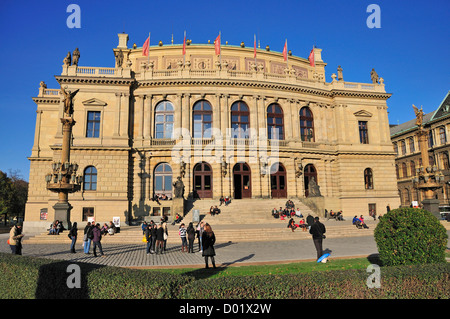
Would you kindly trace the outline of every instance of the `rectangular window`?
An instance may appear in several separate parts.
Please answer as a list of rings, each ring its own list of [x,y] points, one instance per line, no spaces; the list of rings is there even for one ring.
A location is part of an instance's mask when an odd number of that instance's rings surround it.
[[[83,212],[82,221],[88,221],[88,218],[91,217],[93,218],[94,216],[94,208],[92,207],[83,207]]]
[[[88,111],[87,121],[86,136],[86,137],[91,138],[97,138],[99,137],[100,127],[100,122],[101,112],[97,111]]]
[[[359,121],[358,123],[359,127],[360,143],[364,144],[368,144],[369,143],[368,132],[367,121]]]

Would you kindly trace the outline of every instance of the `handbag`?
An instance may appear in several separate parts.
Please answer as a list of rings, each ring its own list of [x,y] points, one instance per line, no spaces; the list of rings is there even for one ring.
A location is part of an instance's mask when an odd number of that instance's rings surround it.
[[[147,242],[146,236],[145,235],[142,239],[142,242]]]

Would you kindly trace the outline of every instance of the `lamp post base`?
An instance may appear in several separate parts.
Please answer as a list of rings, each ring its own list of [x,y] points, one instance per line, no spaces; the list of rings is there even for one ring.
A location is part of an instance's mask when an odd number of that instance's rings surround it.
[[[430,212],[438,219],[440,219],[441,218],[439,208],[439,200],[437,199],[424,199],[422,202],[423,209]]]
[[[63,222],[63,226],[67,229],[70,229],[71,225],[69,224],[70,222],[70,212],[73,207],[67,202],[63,203],[57,202],[53,207],[55,211],[55,220],[57,220],[61,222]]]

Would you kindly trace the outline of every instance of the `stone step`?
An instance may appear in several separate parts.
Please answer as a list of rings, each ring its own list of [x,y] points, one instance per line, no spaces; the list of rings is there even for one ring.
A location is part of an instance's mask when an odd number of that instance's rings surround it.
[[[215,227],[213,228],[218,242],[227,242],[231,241],[235,242],[254,241],[298,239],[312,239],[308,231],[303,231],[297,228],[293,233],[283,222],[283,225],[268,227],[262,227],[259,225],[252,225],[255,227],[250,227],[242,225],[238,227]],[[107,235],[102,238],[102,243],[109,243],[113,244],[126,243],[138,243],[142,242],[143,234],[139,226],[135,226],[111,236]],[[341,226],[327,227],[327,238],[347,237],[368,236],[373,235],[373,228],[365,229],[357,229],[353,226]],[[67,236],[66,231],[60,235],[53,235],[41,234],[24,240],[24,243],[37,244],[58,244],[65,243],[70,244],[70,240]],[[170,225],[169,230],[168,243],[182,243],[178,232],[178,225],[174,226]],[[81,241],[81,237],[82,231],[78,231],[80,232],[78,241]]]

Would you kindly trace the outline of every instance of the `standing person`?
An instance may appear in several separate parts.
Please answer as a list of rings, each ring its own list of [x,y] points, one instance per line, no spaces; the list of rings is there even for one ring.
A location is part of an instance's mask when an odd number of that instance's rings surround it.
[[[151,231],[152,225],[150,224],[146,224],[147,226],[145,231],[145,235],[147,243],[146,252],[148,256],[148,254],[152,254],[154,253],[152,249],[152,238]]]
[[[93,231],[93,249],[94,257],[97,257],[96,251],[97,245],[99,248],[99,250],[102,257],[106,257],[105,256],[102,249],[101,240],[102,235],[101,232],[100,225],[98,222],[94,227],[92,231]]]
[[[150,231],[151,235],[151,253],[155,253],[156,240],[157,234],[157,225],[155,223],[151,223]]]
[[[161,224],[158,224],[156,231],[156,247],[155,251],[157,255],[159,250],[160,254],[163,254],[164,244],[164,230]]]
[[[194,223],[190,222],[186,231],[187,235],[188,243],[188,253],[193,253],[193,245],[195,238],[195,232],[196,232],[193,226],[193,224]]]
[[[91,242],[91,240],[93,239],[89,238],[89,233],[91,229],[91,224],[92,223],[88,222],[84,229],[84,235],[83,240],[84,252],[85,254],[89,254],[89,253]]]
[[[166,250],[168,234],[168,230],[166,221],[165,221],[163,222],[162,223],[162,227],[164,231],[163,238],[163,251],[165,252]]]
[[[200,222],[197,227],[197,234],[199,246],[199,251],[201,252],[203,251],[202,244],[202,236],[204,229],[204,223],[202,222]]]
[[[77,226],[77,222],[74,222],[71,229],[70,230],[68,236],[71,240],[71,245],[70,249],[71,253],[76,253],[75,249],[75,245],[77,238],[77,233],[78,231]]]
[[[12,254],[18,255],[22,255],[22,245],[21,241],[24,236],[22,232],[22,223],[18,223],[12,227],[10,231],[9,242],[10,247],[12,252]]]
[[[208,263],[208,257],[210,257],[214,269],[216,268],[215,263],[215,252],[214,245],[216,240],[214,232],[213,232],[211,227],[207,222],[204,227],[204,231],[202,235],[202,240],[203,250],[202,254],[205,258],[205,268],[207,269],[209,268]]]
[[[313,241],[317,252],[317,259],[319,259],[323,254],[322,247],[322,243],[326,229],[324,225],[319,221],[319,217],[315,217],[314,220],[314,225],[313,223],[310,229],[310,234],[312,234]]]
[[[179,233],[182,243],[182,252],[184,252],[186,246],[186,250],[187,252],[187,247],[186,230],[185,225],[186,224],[182,223],[179,228]]]

